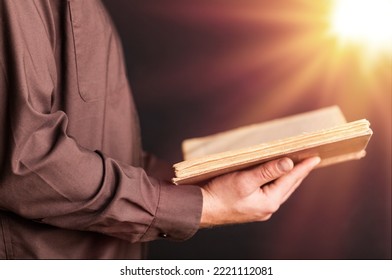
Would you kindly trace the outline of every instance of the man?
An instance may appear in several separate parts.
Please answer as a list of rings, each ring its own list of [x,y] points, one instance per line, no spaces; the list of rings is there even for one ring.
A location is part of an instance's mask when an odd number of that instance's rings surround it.
[[[266,220],[291,194],[320,159],[311,158],[293,167],[292,161],[286,158],[274,161],[248,170],[219,177],[202,186],[175,186],[165,179],[170,178],[170,172],[164,172],[169,167],[142,152],[137,117],[124,67],[122,52],[118,37],[104,8],[98,0],[0,0],[0,243],[0,258],[16,259],[33,258],[120,259],[145,257],[144,242],[160,238],[183,240],[189,238],[200,228],[213,226]]]

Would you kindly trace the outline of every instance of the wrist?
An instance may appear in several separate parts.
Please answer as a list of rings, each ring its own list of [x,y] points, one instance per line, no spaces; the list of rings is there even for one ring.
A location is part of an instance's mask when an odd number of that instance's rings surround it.
[[[203,200],[202,212],[200,222],[200,228],[208,228],[214,226],[213,217],[212,213],[213,213],[211,205],[211,195],[208,191],[203,188],[201,188]]]

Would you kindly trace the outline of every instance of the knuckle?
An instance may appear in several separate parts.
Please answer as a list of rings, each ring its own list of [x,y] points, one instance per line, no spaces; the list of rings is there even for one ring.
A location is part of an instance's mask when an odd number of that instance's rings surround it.
[[[249,176],[245,176],[245,173],[240,172],[237,172],[233,173],[233,181],[237,182],[235,183],[241,185],[245,185],[249,183]]]
[[[266,180],[273,179],[276,177],[276,173],[277,173],[274,167],[275,166],[269,165],[264,165],[259,171],[259,175],[260,173],[261,178]]]
[[[234,185],[241,186],[245,186],[249,185],[250,181],[250,180],[249,176],[246,176],[246,174],[239,172],[235,172],[237,173],[233,173],[233,179]],[[244,189],[240,187],[240,188],[235,189],[238,191],[236,192],[242,193],[240,192]]]

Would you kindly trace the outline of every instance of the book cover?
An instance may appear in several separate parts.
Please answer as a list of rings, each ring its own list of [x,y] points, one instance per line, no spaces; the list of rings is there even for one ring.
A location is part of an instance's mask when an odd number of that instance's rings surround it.
[[[312,156],[319,156],[321,161],[318,167],[325,166],[349,160],[359,159],[365,156],[365,150],[373,132],[370,128],[370,123],[365,119],[348,122],[337,105],[317,110],[238,128],[204,137],[184,140],[182,145],[184,160],[173,165],[175,176],[172,180],[175,184],[195,184],[226,173],[250,167],[268,161],[286,156],[297,162]]]

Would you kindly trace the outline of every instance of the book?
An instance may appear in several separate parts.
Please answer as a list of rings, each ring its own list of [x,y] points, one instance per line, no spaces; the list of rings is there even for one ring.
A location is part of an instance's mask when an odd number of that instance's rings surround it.
[[[306,158],[318,155],[321,159],[318,167],[325,166],[364,157],[366,147],[373,133],[368,120],[364,119],[348,122],[338,106],[332,106],[312,111],[237,128],[207,136],[183,140],[182,147],[184,160],[173,165],[175,176],[172,180],[174,184],[196,184],[226,173],[251,167],[277,158],[288,157],[296,163]]]

